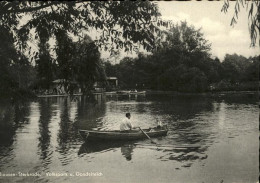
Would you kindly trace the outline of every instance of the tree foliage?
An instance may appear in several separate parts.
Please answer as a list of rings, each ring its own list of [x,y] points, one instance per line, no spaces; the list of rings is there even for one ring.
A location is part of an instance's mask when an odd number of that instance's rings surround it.
[[[132,58],[126,57],[118,64],[113,65],[108,62],[105,65],[105,69],[108,76],[115,76],[118,78],[120,87],[126,89],[131,89],[135,88],[140,90],[144,89],[167,90],[186,92],[202,92],[210,90],[210,86],[214,86],[216,90],[237,90],[239,85],[243,86],[245,82],[247,86],[241,89],[256,89],[255,84],[259,78],[259,56],[246,58],[243,56],[235,54],[226,54],[224,61],[220,62],[218,58],[213,59],[209,57],[199,64],[193,66],[184,62],[180,62],[173,66],[167,65],[162,67],[161,63],[166,63],[165,57],[160,57],[157,55],[151,55],[144,58],[141,54],[136,58]],[[159,58],[161,62],[156,62]]]
[[[248,26],[251,39],[251,46],[255,46],[257,43],[257,39],[259,40],[260,22],[260,4],[259,0],[253,0],[249,1],[243,0],[236,0],[235,8],[234,10],[234,14],[231,20],[231,24],[229,25],[233,26],[236,24],[239,18],[239,13],[241,8],[246,8],[248,12]],[[228,10],[230,6],[229,0],[225,0],[224,4],[221,10],[222,11],[226,13]],[[258,43],[260,46],[260,42],[259,41]]]
[[[200,29],[195,29],[195,27],[191,25],[190,26],[185,22],[180,22],[180,24],[173,24],[169,30],[170,31],[165,31],[166,37],[166,39],[163,44],[164,48],[167,47],[167,49],[176,49],[180,50],[185,51],[188,53],[208,53],[209,50],[210,52],[211,43],[210,45],[206,39],[205,39],[203,34]]]
[[[1,51],[0,57],[5,57],[5,66],[8,67],[14,59],[13,58],[19,51],[24,57],[31,58],[35,61],[38,72],[38,78],[40,85],[48,88],[52,80],[58,77],[68,80],[76,80],[80,82],[82,87],[87,88],[97,79],[96,71],[102,73],[100,69],[99,56],[98,49],[110,50],[111,52],[115,52],[119,49],[123,49],[127,51],[137,50],[140,45],[145,49],[149,51],[155,48],[155,40],[161,33],[159,26],[167,26],[167,23],[159,19],[158,7],[154,3],[147,1],[138,1],[134,2],[128,1],[87,1],[85,2],[79,1],[0,1],[0,18],[1,33],[8,33],[8,43],[0,45],[1,50],[5,49],[6,45],[9,45],[10,50]],[[99,32],[98,38],[89,44],[81,43],[74,44],[73,37],[82,40],[87,32],[93,30]],[[28,41],[36,43],[38,50],[33,49],[29,46]],[[50,39],[54,39],[55,43],[54,50],[49,44]],[[4,71],[8,77],[11,73]],[[84,55],[77,53],[85,51]],[[13,51],[14,53],[6,54]],[[83,46],[82,48],[76,44]]]
[[[19,51],[17,51],[12,43],[13,43],[13,39],[12,34],[2,27],[0,27],[0,33],[1,31],[0,38],[1,45],[0,48],[0,66],[1,64],[0,71],[1,75],[0,80],[0,92],[1,96],[0,97],[5,97],[11,94],[15,94],[17,90],[23,90],[28,87],[32,84],[33,78],[31,77],[35,76],[34,70],[30,65],[29,61],[28,60],[24,55],[24,54]]]
[[[110,76],[114,76],[118,77],[120,86],[124,88],[133,89],[133,88],[142,89],[170,90],[184,92],[203,92],[209,90],[210,86],[221,85],[225,85],[224,89],[229,89],[239,83],[254,81],[257,81],[257,77],[258,67],[256,67],[257,63],[259,64],[259,57],[248,58],[235,54],[232,55],[226,54],[224,61],[222,62],[217,58],[212,58],[209,52],[211,46],[204,37],[200,30],[188,25],[185,21],[180,24],[175,25],[167,32],[165,32],[166,37],[160,48],[155,51],[150,55],[139,54],[137,58],[131,58],[127,57],[121,60],[120,64],[113,65],[109,63],[105,64],[106,73]]]
[[[209,58],[210,45],[204,37],[200,30],[188,25],[185,21],[179,24],[173,25],[169,31],[165,33],[165,41],[161,43],[161,47],[154,51],[152,55],[146,56],[139,54],[138,59],[124,58],[118,65],[114,65],[117,70],[117,76],[119,79],[119,83],[121,86],[130,88],[137,87],[147,87],[154,89],[170,90],[196,92],[205,91],[207,86],[208,78],[204,75],[208,69],[207,65]],[[106,68],[112,68],[110,66]]]
[[[81,90],[85,93],[91,90],[95,81],[102,81],[104,82],[106,77],[100,57],[100,54],[98,48],[91,39],[90,37],[86,36],[85,35],[84,39],[76,43],[75,44],[75,51],[71,61],[72,65],[72,72],[71,70],[72,75],[71,79],[77,82],[80,86]]]
[[[252,73],[255,73],[258,69],[258,67],[253,68],[253,66],[256,66],[257,61],[257,57],[251,58],[247,58],[243,56],[235,54],[231,55],[227,54],[226,55],[222,64],[223,68],[223,76],[224,78],[232,83],[236,83],[237,82],[255,80],[255,82],[258,78]],[[250,77],[250,75],[252,76],[254,77]]]
[[[95,1],[85,2],[77,1],[69,2],[61,1],[49,2],[45,1],[39,2],[32,2],[28,1],[24,2],[16,2],[1,2],[0,6],[2,18],[1,24],[9,30],[15,31],[21,17],[22,19],[27,13],[30,17],[26,24],[22,26],[22,28],[18,30],[20,34],[20,40],[25,41],[32,28],[36,29],[35,39],[43,38],[47,40],[61,30],[65,30],[78,36],[83,30],[87,31],[93,28],[102,33],[99,39],[95,40],[97,45],[107,50],[110,44],[110,49],[123,48],[127,50],[132,50],[137,47],[134,43],[142,44],[145,49],[150,50],[154,48],[154,44],[155,36],[161,32],[158,26],[162,25],[166,26],[167,23],[158,20],[159,13],[158,8],[155,4],[147,1],[139,1],[135,2],[127,1],[118,1],[114,2],[110,1]]]

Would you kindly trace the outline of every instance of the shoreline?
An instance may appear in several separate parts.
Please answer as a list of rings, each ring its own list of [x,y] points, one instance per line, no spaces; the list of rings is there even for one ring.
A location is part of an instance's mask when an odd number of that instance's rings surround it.
[[[194,93],[182,92],[170,91],[152,90],[147,90],[145,94],[146,95],[207,95],[211,94],[212,95],[217,94],[215,95],[224,94],[256,94],[260,91],[215,91],[199,93]],[[63,94],[61,95],[37,95],[38,98],[51,97],[67,97],[71,95],[67,94]],[[95,92],[91,94],[98,95],[102,94],[107,95],[105,94],[112,95],[127,95],[125,94],[118,94],[115,92]],[[82,94],[74,94],[71,96],[85,96]],[[134,94],[137,95],[145,95],[143,94]]]
[[[146,94],[168,94],[183,95],[200,95],[215,94],[227,94],[238,93],[242,93],[249,94],[258,93],[258,91],[211,91],[199,93],[191,92],[184,92],[168,91],[147,91]]]

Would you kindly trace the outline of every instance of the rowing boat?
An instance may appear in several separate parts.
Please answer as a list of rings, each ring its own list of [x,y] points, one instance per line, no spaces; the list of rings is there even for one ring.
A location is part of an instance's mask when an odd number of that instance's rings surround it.
[[[108,141],[114,140],[121,141],[134,140],[143,139],[147,138],[141,130],[135,131],[122,132],[118,130],[111,131],[107,131],[87,130],[79,130],[79,132],[81,136],[84,140],[98,140],[105,141],[110,140]],[[165,126],[159,126],[152,128],[142,130],[150,137],[156,137],[163,136],[167,135],[168,130],[167,125],[163,125]]]

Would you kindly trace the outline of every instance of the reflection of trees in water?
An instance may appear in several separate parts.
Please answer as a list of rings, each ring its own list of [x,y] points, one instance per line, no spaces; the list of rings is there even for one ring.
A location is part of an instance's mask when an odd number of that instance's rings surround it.
[[[30,104],[27,100],[22,102],[17,102],[12,104],[8,102],[1,103],[0,110],[0,145],[6,145],[8,146],[12,144],[14,139],[13,140],[17,128],[29,123],[29,119],[27,117],[29,116],[30,112]]]
[[[257,92],[245,93],[241,93],[237,92],[239,93],[229,93],[215,94],[211,97],[217,102],[220,103],[224,101],[225,103],[229,105],[230,104],[257,104],[258,100],[259,101],[258,97],[258,93]]]
[[[176,95],[172,96],[168,95],[152,95],[148,97],[148,99],[153,102],[151,109],[152,109],[151,113],[158,115],[170,115],[172,116],[174,120],[185,120],[194,118],[197,114],[206,111],[211,111],[213,107],[212,104],[212,99],[209,98],[211,97],[203,96],[181,96]]]
[[[70,107],[68,103],[68,99],[66,98],[65,98],[59,103],[60,115],[60,120],[59,125],[60,127],[58,133],[58,142],[61,149],[64,150],[66,148],[65,145],[69,140],[69,136],[70,138],[72,124],[71,124],[69,110],[70,112]]]
[[[39,139],[39,143],[41,159],[46,160],[43,164],[46,165],[49,163],[48,161],[53,150],[50,148],[51,144],[51,136],[54,135],[50,130],[50,122],[52,121],[52,117],[56,115],[56,107],[60,111],[60,115],[58,121],[53,121],[53,123],[59,123],[59,128],[51,127],[53,131],[54,130],[58,130],[57,138],[58,146],[53,148],[56,148],[60,154],[61,158],[62,164],[66,164],[66,156],[67,152],[71,147],[73,142],[77,141],[79,138],[77,134],[77,130],[73,126],[73,121],[70,120],[70,115],[71,101],[69,97],[65,97],[59,98],[61,97],[55,98],[49,98],[41,99],[39,102],[40,117],[39,122],[39,131],[40,135]]]
[[[50,124],[52,117],[55,113],[56,105],[59,112],[60,110],[59,123],[59,128],[53,130],[58,130],[57,138],[58,146],[54,148],[56,148],[61,155],[60,159],[62,164],[66,164],[71,161],[72,156],[71,158],[68,154],[69,149],[77,142],[81,140],[79,136],[76,128],[74,128],[74,124],[70,117],[71,115],[71,106],[72,108],[71,102],[75,102],[75,100],[71,101],[71,97],[64,97],[53,98],[49,98],[41,99],[39,102],[40,117],[39,122],[39,131],[40,135],[39,140],[40,153],[42,160],[48,159],[51,153],[50,146],[50,139],[52,135],[50,131]],[[81,117],[85,117],[84,111],[84,107],[89,110],[89,103],[81,100],[78,100],[77,102],[79,106],[76,108],[76,115],[72,114],[72,116],[76,116],[80,119]],[[96,108],[92,109],[94,113],[97,108],[102,104],[99,103],[91,103]],[[83,107],[83,109],[77,109],[79,107]],[[52,121],[55,123],[57,121]]]
[[[13,136],[14,138],[16,128],[14,126],[15,110],[14,106],[8,104],[4,106],[1,106],[0,109],[0,145],[6,145],[8,146],[12,144],[13,142]]]
[[[73,125],[73,121],[70,120],[71,104],[71,102],[69,98],[62,98],[64,99],[59,101],[60,115],[59,129],[57,137],[58,145],[57,149],[60,154],[61,157],[59,158],[63,166],[64,165],[65,165],[72,161],[72,157],[71,156],[70,157],[68,152],[71,148],[74,142],[78,140],[77,131],[74,127]]]
[[[15,116],[14,121],[15,125],[20,126],[18,125],[27,124],[29,123],[29,118],[26,118],[29,116],[30,112],[30,103],[28,102],[24,102],[26,103],[22,103],[16,104],[14,105],[15,109]]]
[[[76,123],[78,128],[87,129],[97,128],[98,127],[97,123],[101,121],[104,116],[105,116],[106,110],[105,98],[103,97],[96,98],[96,100],[95,102],[91,101],[89,101],[87,97],[83,96],[82,96],[80,100],[78,102],[78,116]]]
[[[60,113],[60,121],[59,126],[60,126],[58,134],[58,138],[59,148],[63,152],[69,148],[71,142],[73,142],[77,141],[78,137],[77,131],[74,127],[73,125],[73,121],[70,120],[71,108],[71,103],[70,99],[66,98],[65,98],[59,103]]]
[[[16,130],[23,127],[23,124],[28,124],[28,117],[30,113],[30,106],[29,108],[30,103],[26,101],[22,102],[17,102],[12,104],[8,102],[0,102],[0,153],[1,165],[3,165],[9,161],[13,156],[13,148],[12,146],[15,138]],[[8,157],[7,159],[1,157]]]
[[[39,109],[40,113],[39,124],[39,134],[40,134],[39,138],[39,142],[38,146],[40,149],[41,154],[40,155],[43,160],[45,160],[48,156],[50,143],[50,139],[51,135],[49,129],[49,124],[51,120],[52,114],[52,103],[53,103],[52,99],[46,98],[39,101]]]

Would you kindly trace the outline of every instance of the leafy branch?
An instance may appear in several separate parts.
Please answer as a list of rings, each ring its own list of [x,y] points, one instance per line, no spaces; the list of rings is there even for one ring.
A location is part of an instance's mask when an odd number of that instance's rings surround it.
[[[244,9],[246,7],[247,12],[248,10],[248,25],[251,41],[251,45],[252,47],[256,46],[256,42],[259,35],[259,31],[260,29],[259,25],[260,19],[260,13],[259,15],[260,9],[260,4],[259,0],[245,1],[247,0],[236,0],[235,8],[234,10],[234,14],[231,20],[231,24],[229,25],[233,26],[237,23],[238,19],[238,15],[240,11],[240,9],[241,5]],[[225,0],[221,10],[222,12],[227,13],[230,6],[229,1],[230,0]],[[260,44],[260,39],[259,41],[259,46]]]

